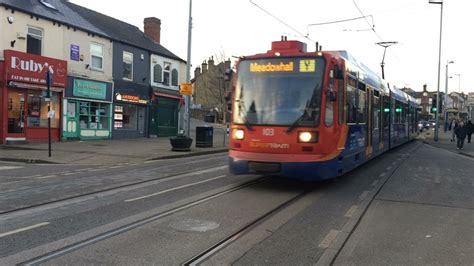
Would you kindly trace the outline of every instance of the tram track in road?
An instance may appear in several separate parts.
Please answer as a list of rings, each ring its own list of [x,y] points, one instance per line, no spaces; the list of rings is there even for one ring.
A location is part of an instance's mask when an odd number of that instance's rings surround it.
[[[209,259],[232,243],[241,238],[261,224],[268,220],[281,211],[290,206],[295,202],[312,192],[312,189],[308,189],[287,200],[284,202],[251,221],[233,233],[229,235],[190,259],[180,265],[190,266],[199,265],[205,262]]]
[[[37,265],[86,247],[96,243],[118,235],[123,234],[137,228],[166,217],[209,201],[233,192],[264,181],[268,177],[262,176],[258,176],[251,180],[238,183],[234,185],[230,185],[224,189],[215,193],[201,197],[191,201],[157,213],[137,220],[121,226],[81,240],[66,246],[59,247],[45,254],[39,255],[25,261],[15,263],[19,265]],[[49,246],[56,246],[56,244],[45,244]],[[69,242],[67,241],[58,241],[61,242]],[[38,250],[42,250],[41,246]]]
[[[11,215],[21,213],[21,212],[41,211],[54,208],[65,205],[88,200],[97,197],[101,197],[114,194],[126,190],[136,189],[158,182],[162,182],[207,172],[225,169],[228,165],[223,164],[207,167],[203,167],[159,177],[129,183],[102,189],[62,198],[47,201],[17,208],[4,210],[0,211],[0,218]]]

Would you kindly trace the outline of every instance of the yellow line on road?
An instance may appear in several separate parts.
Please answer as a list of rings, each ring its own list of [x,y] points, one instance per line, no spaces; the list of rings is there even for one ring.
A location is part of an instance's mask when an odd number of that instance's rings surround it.
[[[25,231],[50,224],[49,222],[42,222],[44,223],[39,223],[34,225],[22,228],[7,232],[3,233],[0,234],[0,238],[10,235]]]

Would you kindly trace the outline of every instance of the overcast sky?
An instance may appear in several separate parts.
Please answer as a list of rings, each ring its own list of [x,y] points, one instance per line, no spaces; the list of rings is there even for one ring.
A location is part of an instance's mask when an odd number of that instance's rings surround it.
[[[383,48],[374,43],[385,41],[394,41],[399,42],[387,48],[385,60],[385,76],[387,81],[398,87],[406,86],[421,92],[423,84],[427,84],[430,91],[436,90],[438,82],[438,58],[441,4],[428,4],[428,0],[290,0],[194,0],[192,11],[193,20],[191,61],[193,70],[205,60],[212,56],[218,61],[224,56],[234,61],[233,56],[251,55],[269,50],[272,41],[279,40],[281,35],[287,35],[289,39],[299,40],[308,43],[308,50],[314,50],[314,42],[318,41],[324,50],[347,50],[356,58],[381,75],[380,65],[383,55]],[[189,0],[142,0],[124,1],[70,0],[75,3],[132,24],[143,30],[143,18],[153,16],[161,19],[161,44],[183,59],[187,60],[187,48]],[[444,91],[447,59],[455,62],[449,65],[449,91],[458,91],[459,87],[463,92],[474,92],[474,76],[471,69],[474,57],[471,48],[473,44],[471,27],[474,23],[474,0],[444,0],[440,91]],[[368,16],[367,20],[362,19],[341,23],[312,26],[307,25],[361,17],[363,15]],[[307,35],[309,40],[301,35]]]

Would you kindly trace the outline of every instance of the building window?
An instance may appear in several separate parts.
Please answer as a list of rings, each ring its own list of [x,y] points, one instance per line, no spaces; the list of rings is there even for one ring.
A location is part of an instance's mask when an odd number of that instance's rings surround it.
[[[157,64],[153,66],[153,82],[156,83],[161,83],[162,81],[162,69],[161,65]]]
[[[92,42],[90,46],[91,58],[91,65],[90,63],[91,69],[98,70],[103,70],[103,62],[104,50],[104,46],[100,44],[93,43]]]
[[[178,71],[175,69],[173,69],[171,75],[172,73],[171,78],[171,85],[174,86],[178,86]]]
[[[130,80],[132,80],[133,74],[133,54],[128,52],[123,51],[123,79]]]
[[[138,126],[138,119],[137,106],[131,105],[115,105],[114,110],[114,129],[135,130],[137,130]]]
[[[170,74],[171,68],[171,63],[166,62],[164,63],[163,80],[163,85],[169,86],[170,85],[170,81],[171,73]]]
[[[27,53],[39,55],[43,54],[42,53],[42,48],[43,30],[38,28],[32,27],[28,27],[27,40]]]

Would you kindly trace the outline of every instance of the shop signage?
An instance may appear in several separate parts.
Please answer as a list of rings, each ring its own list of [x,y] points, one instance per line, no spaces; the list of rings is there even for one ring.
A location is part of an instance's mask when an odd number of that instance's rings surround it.
[[[102,82],[92,81],[90,80],[74,79],[73,86],[73,96],[80,97],[98,99],[106,99],[107,85],[106,83]]]
[[[4,50],[5,61],[5,65],[8,81],[13,81],[37,84],[46,85],[46,72],[49,70],[53,78],[53,82],[52,86],[65,88],[67,83],[67,61],[31,54],[10,50]]]
[[[145,99],[141,99],[139,96],[116,93],[115,95],[115,99],[118,101],[128,102],[142,104],[147,104],[148,102],[149,101]]]

